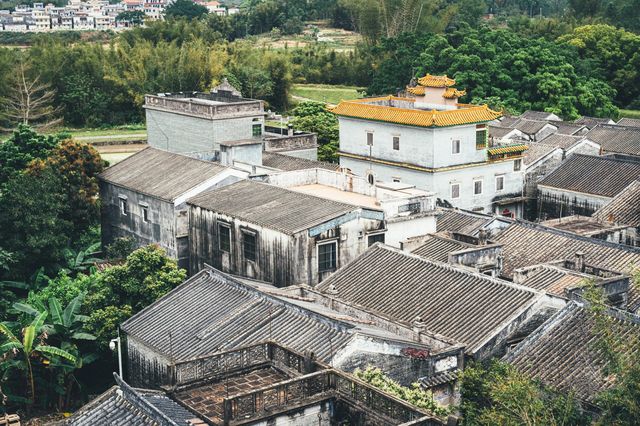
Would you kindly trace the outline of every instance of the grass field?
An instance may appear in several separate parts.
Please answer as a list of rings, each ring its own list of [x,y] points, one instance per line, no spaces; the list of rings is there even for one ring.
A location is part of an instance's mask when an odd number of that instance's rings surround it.
[[[361,36],[354,32],[330,27],[328,21],[316,21],[307,23],[302,34],[292,35],[284,35],[277,33],[268,33],[257,36],[256,45],[261,46],[279,49],[288,48],[301,48],[311,44],[321,44],[331,49],[338,51],[348,51],[353,50],[358,42],[361,41]]]
[[[640,119],[640,110],[628,110],[620,109],[620,118],[629,118]]]
[[[349,86],[310,84],[294,84],[291,91],[293,98],[298,101],[303,100],[311,100],[333,104],[337,104],[342,100],[357,99],[363,97],[363,92],[364,88]]]

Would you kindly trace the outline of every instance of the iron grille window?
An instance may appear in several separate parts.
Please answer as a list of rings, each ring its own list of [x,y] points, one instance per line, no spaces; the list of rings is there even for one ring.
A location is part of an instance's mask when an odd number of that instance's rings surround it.
[[[504,176],[497,176],[496,179],[496,191],[502,191],[504,188]]]
[[[399,150],[400,138],[398,136],[394,136],[393,139],[393,149],[395,150]]]
[[[404,205],[399,206],[398,208],[398,212],[400,213],[407,212],[411,212],[415,213],[420,211],[420,203],[418,202],[416,203],[411,203]]]
[[[262,125],[260,124],[253,124],[252,127],[252,133],[253,137],[258,137],[262,135]]]
[[[255,234],[251,233],[243,233],[243,253],[245,260],[254,261],[256,260],[257,239]]]
[[[219,224],[218,227],[219,245],[219,249],[224,252],[230,252],[230,227],[226,225]],[[254,242],[254,257],[255,255],[255,240]]]
[[[451,187],[451,197],[452,199],[456,199],[460,197],[460,185],[458,184],[452,184]]]
[[[368,238],[368,246],[370,246],[378,242],[383,243],[385,243],[385,234],[383,233],[378,233],[380,234],[369,235]]]
[[[336,264],[337,246],[336,242],[327,243],[318,245],[318,268],[320,272],[331,271],[336,270]]]
[[[483,190],[482,186],[483,182],[481,180],[478,180],[474,181],[474,195],[478,195],[482,194],[482,190]]]
[[[476,149],[484,149],[486,146],[487,134],[487,130],[477,130],[476,133]]]

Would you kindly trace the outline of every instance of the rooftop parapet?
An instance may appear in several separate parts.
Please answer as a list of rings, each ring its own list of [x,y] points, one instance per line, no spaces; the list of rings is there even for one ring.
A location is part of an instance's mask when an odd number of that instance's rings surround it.
[[[213,119],[247,116],[264,115],[264,106],[262,101],[253,99],[232,96],[228,96],[224,93],[184,92],[177,93],[169,93],[154,95],[145,95],[145,101],[144,108],[163,111],[204,118]]]

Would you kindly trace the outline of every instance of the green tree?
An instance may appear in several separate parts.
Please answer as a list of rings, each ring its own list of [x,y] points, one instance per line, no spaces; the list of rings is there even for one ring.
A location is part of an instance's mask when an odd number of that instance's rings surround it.
[[[467,366],[461,376],[461,398],[462,402],[460,408],[466,425],[503,425],[507,426],[532,425],[547,425],[551,426],[588,424],[588,419],[573,396],[560,394],[546,388],[538,382],[519,372],[512,365],[499,361],[494,361],[487,368],[479,364]]]
[[[319,146],[318,156],[320,160],[334,162],[338,161],[337,154],[339,135],[338,121],[335,115],[328,111],[325,104],[318,102],[310,101],[306,101],[298,104],[293,110],[294,118],[290,121],[295,129],[317,133]]]
[[[143,24],[145,19],[145,12],[138,10],[136,11],[127,11],[119,13],[116,17],[116,22],[125,22],[132,26],[138,26]]]
[[[189,20],[197,19],[208,13],[207,8],[194,2],[191,0],[177,0],[167,6],[165,10],[165,18],[185,18]]]

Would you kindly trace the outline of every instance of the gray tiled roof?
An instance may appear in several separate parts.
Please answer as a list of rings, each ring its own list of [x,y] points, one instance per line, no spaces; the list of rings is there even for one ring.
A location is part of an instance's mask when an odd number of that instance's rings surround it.
[[[611,201],[594,213],[593,217],[601,221],[633,226],[640,227],[640,181],[636,180],[611,200]]]
[[[614,197],[628,186],[632,182],[640,177],[640,162],[626,161],[609,157],[576,154],[570,157],[555,170],[540,182],[538,186],[545,186],[563,190],[597,195],[605,197]]]
[[[441,208],[438,211],[436,227],[437,232],[446,231],[455,232],[472,235],[476,231],[483,226],[489,223],[493,218],[487,215],[457,209]]]
[[[549,123],[557,127],[556,134],[573,135],[580,133],[578,132],[583,132],[587,130],[585,126],[580,124],[568,122],[563,122],[552,121]]]
[[[353,337],[353,325],[318,315],[238,282],[228,276],[211,269],[204,269],[169,293],[122,324],[122,330],[166,357],[171,353],[176,361],[184,360],[220,351],[249,345],[271,339],[301,352],[308,350],[314,352],[323,360],[328,360],[332,353],[345,346]],[[171,343],[167,336],[172,335]]]
[[[511,125],[511,127],[519,130],[524,133],[528,135],[534,135],[541,131],[547,124],[556,125],[553,123],[549,123],[546,121],[537,121],[525,119],[522,118],[517,121]]]
[[[527,110],[519,117],[524,118],[529,120],[533,120],[546,121],[550,119],[548,117],[553,114],[551,113],[541,111]]]
[[[599,125],[590,130],[585,136],[585,138],[600,144],[604,152],[616,153],[634,155],[640,155],[640,128],[636,127],[613,125]]]
[[[471,246],[462,242],[446,238],[436,235],[430,235],[425,238],[424,244],[412,250],[412,253],[421,257],[446,263],[448,260],[448,254],[452,252],[468,248]]]
[[[325,199],[271,185],[248,180],[243,180],[224,187],[204,192],[188,200],[188,203],[212,211],[234,217],[250,223],[290,234],[296,233],[356,210],[360,209],[356,206]]]
[[[565,150],[569,149],[579,141],[584,139],[584,136],[577,136],[567,135],[555,133],[548,136],[540,141],[540,143],[547,145],[561,148]]]
[[[570,302],[567,306],[552,317],[535,332],[519,344],[513,352],[504,358],[522,372],[537,378],[547,385],[564,392],[572,391],[581,401],[594,402],[594,397],[600,392],[610,387],[614,382],[605,370],[607,360],[598,345],[599,340],[605,334],[596,325],[594,314],[574,302]],[[630,356],[633,351],[640,350],[638,343],[640,336],[640,318],[611,308],[607,314],[611,322],[607,327],[607,333],[611,332],[622,341],[631,344],[623,347],[625,356]]]
[[[172,201],[203,182],[214,177],[227,168],[218,164],[148,147],[107,169],[100,175],[100,179],[125,188],[165,200]]]
[[[540,265],[527,274],[527,279],[519,284],[541,291],[544,291],[550,294],[565,297],[565,290],[571,288],[581,286],[587,280],[591,278],[589,276],[572,271],[559,268],[549,265]]]
[[[489,136],[492,137],[499,139],[504,137],[505,136],[509,133],[514,131],[514,129],[509,127],[505,127],[489,125]]]
[[[579,119],[575,120],[574,123],[586,126],[587,128],[591,129],[596,126],[600,124],[610,124],[611,119],[607,118],[603,118],[584,116]]]
[[[640,119],[626,118],[621,118],[617,123],[617,125],[623,126],[634,127],[640,127]]]
[[[473,353],[512,319],[535,302],[539,294],[523,287],[427,259],[376,243],[356,259],[319,284],[318,289],[324,292],[334,285],[339,299],[359,305],[393,319],[410,323],[419,315],[427,331],[450,338],[465,344],[467,352]]]
[[[531,142],[527,142],[528,149],[524,153],[523,161],[525,165],[530,165],[555,151],[558,147],[541,143]]]
[[[290,171],[307,169],[318,168],[330,170],[334,171],[339,168],[339,164],[334,164],[318,161],[295,157],[288,155],[270,152],[263,152],[262,157],[262,164],[264,166],[284,171]]]
[[[80,410],[61,424],[73,426],[123,425],[139,426],[148,425],[158,425],[158,422],[150,418],[142,411],[132,403],[119,394],[119,388],[114,386],[106,392],[85,406]]]
[[[525,222],[518,222],[513,224],[493,238],[494,242],[503,244],[503,267],[502,276],[511,277],[515,269],[558,260],[573,258],[576,252],[581,251],[585,253],[585,262],[597,266],[625,273],[632,265],[640,265],[640,250],[629,246],[610,243],[598,239],[580,236],[572,233]]]

